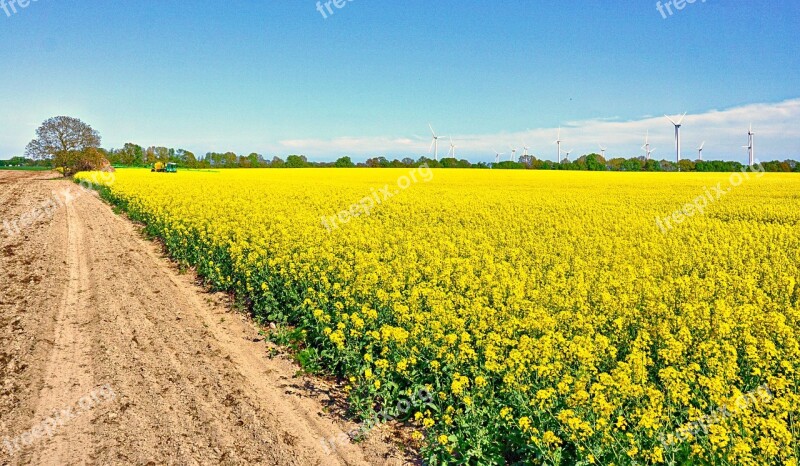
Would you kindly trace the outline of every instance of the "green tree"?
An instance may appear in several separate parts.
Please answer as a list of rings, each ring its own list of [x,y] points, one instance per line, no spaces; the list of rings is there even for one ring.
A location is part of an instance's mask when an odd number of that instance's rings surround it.
[[[690,172],[695,171],[695,162],[692,161],[687,159],[682,159],[684,160],[680,160],[678,164],[680,171],[685,172]]]
[[[156,147],[155,150],[156,158],[157,160],[165,163],[169,162],[172,154],[174,154],[174,150],[163,147]]]
[[[593,153],[586,156],[585,163],[588,171],[606,171],[606,161],[600,154]]]
[[[446,158],[441,158],[440,163],[442,168],[456,168],[458,165],[458,160],[454,158],[448,158],[450,157]]]
[[[227,152],[222,156],[223,163],[226,168],[234,168],[238,166],[238,162],[239,160],[237,155],[233,152]]]
[[[89,125],[76,118],[64,116],[58,116],[47,120],[36,130],[37,138],[31,141],[26,148],[25,155],[31,158],[39,160],[50,160],[53,166],[61,169],[65,177],[74,173],[81,167],[85,167],[87,162],[95,161],[101,139],[99,133]]]
[[[388,168],[391,166],[391,162],[387,159],[384,156],[378,157],[370,158],[366,160],[366,166],[373,168]]]
[[[309,166],[308,162],[305,156],[297,155],[288,155],[285,166],[288,168],[305,168]]]
[[[661,170],[661,164],[658,162],[652,159],[645,161],[645,165],[644,170],[650,172],[662,171]]]
[[[262,158],[258,153],[252,153],[247,156],[248,160],[251,168],[258,168],[261,166],[261,162]]]
[[[637,158],[632,158],[624,161],[621,166],[621,170],[626,171],[642,171],[644,167],[644,163],[641,159]]]
[[[337,168],[350,168],[355,167],[355,165],[352,161],[350,157],[347,156],[337,159],[334,165]]]
[[[145,148],[144,156],[144,160],[146,165],[151,165],[158,161],[156,152],[156,148],[155,146],[151,146],[146,149]]]

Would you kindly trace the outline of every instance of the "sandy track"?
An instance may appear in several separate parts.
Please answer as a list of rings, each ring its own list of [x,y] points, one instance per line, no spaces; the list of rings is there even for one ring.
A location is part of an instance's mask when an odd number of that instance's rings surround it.
[[[19,233],[0,232],[0,261],[4,280],[0,297],[0,464],[270,464],[274,465],[403,464],[394,448],[377,431],[365,446],[341,442],[343,430],[354,427],[322,413],[329,400],[324,383],[294,375],[298,369],[286,360],[266,358],[266,346],[251,323],[226,309],[224,301],[195,287],[190,276],[178,274],[154,244],[141,239],[135,226],[114,213],[92,193],[73,200]],[[18,218],[65,189],[77,191],[76,184],[52,179],[53,175],[0,171],[0,221]],[[335,449],[326,448],[322,440],[338,438]]]

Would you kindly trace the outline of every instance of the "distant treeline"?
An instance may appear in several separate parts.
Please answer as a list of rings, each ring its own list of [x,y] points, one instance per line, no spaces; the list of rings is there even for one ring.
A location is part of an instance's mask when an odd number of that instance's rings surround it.
[[[402,168],[417,167],[424,164],[432,168],[512,169],[595,171],[630,171],[669,172],[674,171],[695,172],[728,172],[741,171],[744,166],[741,162],[719,161],[702,161],[682,160],[679,164],[665,160],[647,160],[643,157],[605,159],[599,154],[587,154],[573,161],[564,160],[558,163],[523,155],[518,161],[507,161],[496,163],[481,162],[474,164],[465,159],[445,158],[438,161],[423,156],[418,159],[407,158],[390,160],[384,157],[369,158],[365,162],[355,163],[348,157],[342,157],[334,162],[312,162],[302,155],[289,155],[285,160],[276,156],[268,159],[260,154],[238,155],[232,152],[221,153],[211,152],[199,157],[187,150],[152,146],[147,148],[129,142],[120,149],[98,149],[114,166],[148,167],[158,161],[177,163],[180,167],[201,169],[216,168],[350,168],[354,167],[375,168]],[[792,160],[761,162],[764,172],[800,172],[800,162]],[[48,164],[48,160],[34,161],[20,156],[7,161],[0,160],[0,166],[40,166]]]
[[[47,167],[51,166],[51,162],[48,160],[35,160],[23,157],[14,157],[7,160],[0,160],[0,168],[13,167]]]

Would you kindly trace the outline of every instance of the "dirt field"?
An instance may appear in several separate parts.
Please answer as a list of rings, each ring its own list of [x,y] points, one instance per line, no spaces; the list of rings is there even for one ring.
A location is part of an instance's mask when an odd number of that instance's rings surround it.
[[[143,239],[134,225],[116,214],[94,194],[81,194],[76,184],[57,179],[52,172],[0,172],[0,435],[0,464],[269,464],[273,465],[402,464],[406,463],[383,429],[374,430],[365,444],[352,445],[342,432],[357,427],[328,412],[332,402],[325,382],[295,375],[298,368],[285,359],[267,357],[268,346],[248,320],[228,309],[224,296],[208,294],[194,284],[191,274],[181,275],[162,255],[157,245]]]

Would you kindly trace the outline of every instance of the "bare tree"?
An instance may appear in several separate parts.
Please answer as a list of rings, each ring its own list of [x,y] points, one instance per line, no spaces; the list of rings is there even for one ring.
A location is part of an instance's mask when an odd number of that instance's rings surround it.
[[[52,160],[54,168],[61,168],[65,177],[70,175],[79,169],[84,169],[88,165],[92,165],[97,153],[95,149],[99,147],[101,139],[99,133],[93,129],[87,124],[78,119],[65,116],[58,116],[45,121],[36,131],[37,137],[28,144],[25,152],[28,157],[41,160]]]

